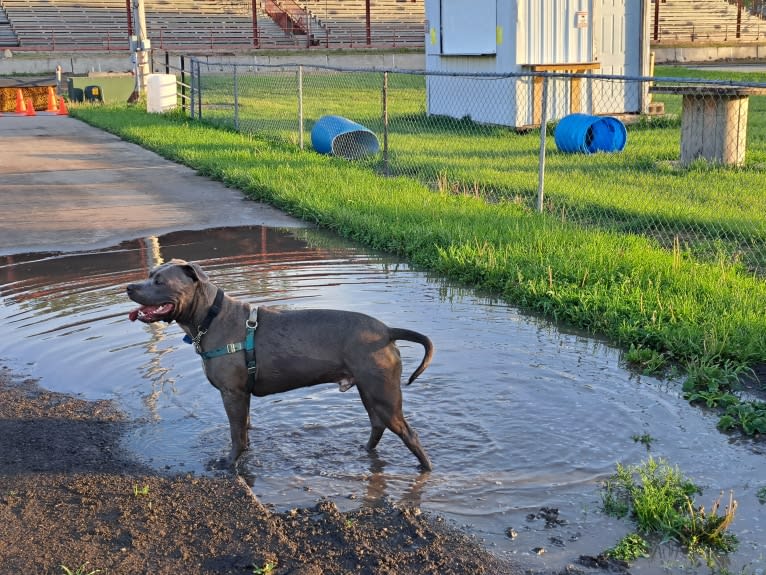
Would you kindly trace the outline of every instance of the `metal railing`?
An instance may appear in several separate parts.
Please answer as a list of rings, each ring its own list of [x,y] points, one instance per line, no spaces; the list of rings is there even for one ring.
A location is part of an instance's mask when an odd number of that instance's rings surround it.
[[[392,70],[353,70],[314,66],[262,66],[213,63],[191,59],[190,110],[191,117],[294,146],[307,152],[317,147],[312,130],[335,115],[358,124],[377,139],[377,148],[366,139],[352,161],[384,175],[410,177],[438,191],[482,197],[488,202],[512,202],[572,224],[649,237],[657,245],[706,261],[733,260],[760,274],[766,274],[766,144],[766,84],[737,84],[688,79],[629,77],[589,74],[526,73],[495,75],[445,74]]]

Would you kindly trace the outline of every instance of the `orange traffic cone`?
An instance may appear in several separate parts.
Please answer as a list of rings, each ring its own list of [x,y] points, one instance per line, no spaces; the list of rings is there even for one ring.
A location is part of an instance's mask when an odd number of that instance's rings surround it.
[[[16,114],[22,114],[22,115],[26,113],[26,107],[22,91],[19,87],[16,94]]]
[[[47,112],[58,112],[57,100],[54,92],[54,88],[52,86],[48,86],[48,91]]]
[[[68,109],[65,102],[64,98],[61,96],[59,98],[59,103],[58,110],[57,114],[60,115],[68,116]]]
[[[26,101],[26,115],[29,116],[36,116],[36,112],[34,108],[33,103],[31,98],[27,98]]]

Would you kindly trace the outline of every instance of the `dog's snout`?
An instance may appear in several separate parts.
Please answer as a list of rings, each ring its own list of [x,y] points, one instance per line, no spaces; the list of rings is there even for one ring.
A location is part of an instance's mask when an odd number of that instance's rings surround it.
[[[126,287],[126,291],[128,295],[133,294],[138,288],[137,284],[128,284]]]

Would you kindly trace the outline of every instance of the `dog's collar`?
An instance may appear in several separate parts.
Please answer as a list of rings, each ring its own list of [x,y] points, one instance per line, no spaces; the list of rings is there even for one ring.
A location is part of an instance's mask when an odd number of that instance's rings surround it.
[[[222,289],[218,287],[213,303],[209,309],[207,314],[201,325],[198,328],[198,332],[207,332],[209,329],[213,321],[221,311],[224,294]]]
[[[183,339],[185,343],[193,343],[197,353],[201,354],[201,339],[208,331],[213,321],[221,311],[224,294],[222,289],[218,287],[213,303],[209,309],[201,325],[197,326],[197,334],[193,338],[187,334]]]

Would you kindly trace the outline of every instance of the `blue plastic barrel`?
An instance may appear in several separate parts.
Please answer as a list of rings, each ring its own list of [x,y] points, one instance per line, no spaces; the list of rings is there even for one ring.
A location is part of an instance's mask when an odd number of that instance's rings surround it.
[[[312,147],[319,153],[340,156],[350,160],[377,153],[379,149],[379,142],[374,133],[365,127],[344,117],[332,115],[321,116],[314,126],[311,132]]]
[[[600,151],[607,152],[618,152],[624,149],[627,139],[627,133],[624,125],[619,119],[609,116],[596,116],[580,113],[567,115],[559,121],[554,133],[555,143],[560,151],[569,153],[580,152],[588,154]]]

